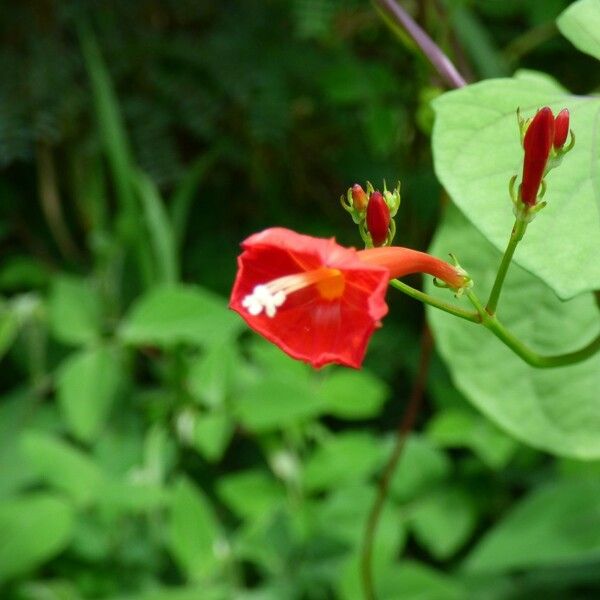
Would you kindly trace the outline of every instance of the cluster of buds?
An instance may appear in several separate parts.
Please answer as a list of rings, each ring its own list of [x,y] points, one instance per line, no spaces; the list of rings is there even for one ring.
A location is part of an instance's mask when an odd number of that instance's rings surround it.
[[[545,202],[537,202],[543,197],[546,188],[544,178],[549,171],[560,164],[564,155],[574,147],[575,137],[569,127],[570,116],[568,110],[564,107],[555,118],[552,111],[548,106],[538,110],[534,117],[529,119],[523,119],[517,110],[521,140],[524,150],[524,155],[522,179],[517,192],[514,188],[517,176],[512,177],[510,184],[510,192],[514,205],[515,215],[528,223],[545,205]],[[570,142],[565,145],[570,133]]]
[[[371,183],[367,182],[366,191],[358,183],[349,188],[346,195],[341,197],[341,203],[343,207],[351,216],[353,220],[358,226],[360,234],[367,248],[385,246],[390,246],[395,235],[396,229],[394,218],[400,205],[400,182],[393,191],[389,191],[385,183],[383,192],[374,189]]]

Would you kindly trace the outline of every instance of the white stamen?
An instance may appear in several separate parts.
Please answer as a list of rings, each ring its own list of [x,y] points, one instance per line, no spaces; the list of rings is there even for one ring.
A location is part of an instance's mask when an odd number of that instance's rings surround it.
[[[264,310],[267,317],[272,318],[276,315],[277,308],[283,305],[287,297],[285,293],[280,290],[272,292],[267,285],[256,285],[251,295],[247,295],[242,301],[242,304],[252,316],[257,316]]]
[[[340,271],[324,267],[299,274],[289,275],[276,279],[266,284],[260,284],[255,286],[251,294],[244,297],[242,301],[242,306],[245,307],[250,315],[255,316],[260,314],[264,311],[267,317],[272,318],[276,315],[277,309],[285,303],[288,295],[307,286],[331,277],[336,277],[341,275]]]

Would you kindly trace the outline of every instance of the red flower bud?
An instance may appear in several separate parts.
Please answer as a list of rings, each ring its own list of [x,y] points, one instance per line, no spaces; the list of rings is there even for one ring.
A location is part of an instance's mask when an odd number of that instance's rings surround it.
[[[523,203],[529,206],[535,205],[538,193],[554,138],[554,117],[550,107],[544,107],[537,112],[527,129],[523,142],[525,152],[521,188],[521,199]]]
[[[566,141],[569,131],[569,123],[570,117],[568,109],[564,108],[557,115],[554,122],[554,136],[553,145],[556,150],[562,148]]]
[[[380,192],[376,191],[371,194],[367,207],[366,224],[374,246],[380,246],[384,244],[386,240],[391,219],[389,208],[383,196]]]
[[[352,186],[351,191],[353,203],[354,208],[359,212],[363,212],[367,207],[368,199],[367,195],[361,186],[357,183]]]

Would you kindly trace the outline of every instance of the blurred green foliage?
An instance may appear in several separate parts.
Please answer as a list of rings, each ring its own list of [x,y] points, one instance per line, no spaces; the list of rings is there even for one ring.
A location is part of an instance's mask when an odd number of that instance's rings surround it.
[[[157,0],[35,1],[14,4],[0,16],[0,196],[0,597],[21,600],[120,598],[124,600],[360,598],[358,562],[365,520],[416,370],[424,321],[421,307],[390,293],[391,313],[371,344],[366,370],[311,370],[250,333],[226,305],[240,239],[251,232],[276,224],[357,244],[358,240],[337,199],[354,181],[403,181],[398,242],[425,249],[438,223],[442,194],[433,172],[429,138],[434,117],[430,102],[444,90],[408,40],[394,38],[367,2],[334,0],[248,1]],[[600,591],[599,464],[552,457],[518,443],[469,406],[435,356],[428,373],[425,408],[395,474],[375,546],[375,575],[381,599],[442,599],[594,598]],[[471,79],[510,74],[518,67],[546,70],[578,93],[600,84],[597,65],[559,36],[554,23],[566,0],[405,3]]]

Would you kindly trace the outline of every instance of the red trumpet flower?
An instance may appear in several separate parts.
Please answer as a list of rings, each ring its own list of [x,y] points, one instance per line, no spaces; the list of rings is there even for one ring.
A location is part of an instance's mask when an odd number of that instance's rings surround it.
[[[336,363],[358,368],[363,360],[370,337],[388,309],[384,298],[389,279],[417,272],[429,273],[459,290],[469,281],[460,269],[422,252],[400,247],[373,248],[361,251],[341,246],[332,239],[315,238],[282,228],[271,228],[251,236],[242,243],[243,252],[238,259],[238,270],[230,300],[230,307],[241,315],[249,326],[293,357],[309,363],[314,367]]]
[[[528,206],[535,206],[538,192],[541,183],[554,138],[554,117],[550,107],[544,107],[537,112],[526,131],[523,142],[525,154],[524,159],[522,180],[520,194],[522,202]]]

